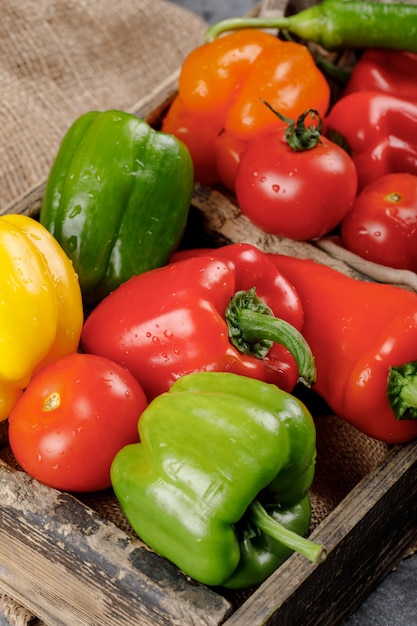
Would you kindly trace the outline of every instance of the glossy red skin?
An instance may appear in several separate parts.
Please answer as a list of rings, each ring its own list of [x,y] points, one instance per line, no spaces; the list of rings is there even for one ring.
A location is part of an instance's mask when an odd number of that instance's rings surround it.
[[[350,210],[357,191],[357,175],[353,161],[343,149],[324,138],[317,146],[309,150],[295,151],[288,145],[283,131],[269,133],[249,142],[242,154],[236,177],[236,195],[241,211],[256,225],[266,232],[279,236],[300,240],[314,239],[328,233],[338,225]]]
[[[382,177],[365,187],[357,197],[351,210],[341,225],[341,235],[343,244],[346,248],[367,260],[393,268],[417,271],[417,176],[407,173],[393,173]]]
[[[167,266],[132,278],[111,294],[96,307],[84,324],[81,341],[84,351],[105,356],[128,368],[143,387],[149,400],[165,391],[182,375],[197,371],[229,371],[276,383],[286,390],[293,389],[298,377],[297,367],[291,355],[276,343],[264,360],[242,354],[230,343],[224,313],[230,299],[237,291],[256,287],[258,296],[270,307],[276,316],[281,317],[301,330],[303,316],[302,307],[294,289],[263,253],[248,244],[233,244],[201,256],[191,256]]]
[[[346,95],[337,101],[324,121],[322,130],[326,136],[335,131],[344,137],[358,173],[358,191],[362,189],[371,182],[389,173],[406,172],[417,175],[417,104],[394,96],[370,91],[360,91]]]
[[[354,68],[345,90],[344,94],[360,91],[377,91],[415,102],[417,102],[417,82],[415,78],[417,74],[417,54],[401,50],[379,49],[370,49],[364,51]]]
[[[337,416],[345,420],[367,435],[387,443],[402,443],[417,438],[417,420],[397,420],[389,404],[386,392],[389,367],[400,365],[417,360],[417,295],[396,286],[355,280],[327,266],[313,261],[280,255],[271,255],[271,259],[296,288],[304,306],[304,318],[303,333],[311,348],[316,361],[317,377],[314,389],[327,403]]]
[[[16,460],[27,473],[44,484],[62,490],[76,492],[86,492],[102,490],[111,487],[110,466],[116,453],[124,446],[139,441],[137,425],[140,416],[147,405],[147,399],[141,387],[131,374],[118,365],[98,356],[74,353],[51,364],[33,379],[15,406],[9,417],[9,441]],[[60,404],[53,410],[45,410],[44,403],[50,395],[59,392]]]

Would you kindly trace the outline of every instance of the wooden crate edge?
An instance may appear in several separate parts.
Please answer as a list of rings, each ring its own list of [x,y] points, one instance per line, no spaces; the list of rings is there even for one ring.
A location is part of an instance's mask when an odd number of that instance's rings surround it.
[[[395,447],[375,471],[363,479],[311,534],[311,538],[324,544],[328,550],[327,560],[318,565],[313,565],[294,554],[225,622],[224,626],[271,626],[275,624],[298,623],[313,626],[336,626],[354,611],[383,577],[397,564],[399,560],[416,541],[417,497],[417,444],[412,443]]]
[[[0,544],[2,563],[0,570],[0,586],[10,595],[48,624],[67,626],[72,622],[82,626],[112,626],[141,624],[152,626],[159,624],[188,624],[218,626],[231,611],[230,603],[213,591],[193,581],[164,559],[71,495],[42,485],[21,471],[11,469],[6,463],[0,460],[0,511],[1,515]]]

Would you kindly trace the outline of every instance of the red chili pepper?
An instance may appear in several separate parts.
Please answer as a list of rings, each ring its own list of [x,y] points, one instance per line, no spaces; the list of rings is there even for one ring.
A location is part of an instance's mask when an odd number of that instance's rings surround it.
[[[292,282],[301,298],[304,309],[303,333],[313,351],[317,369],[317,379],[314,389],[327,403],[336,414],[366,434],[387,443],[401,443],[416,438],[417,432],[417,295],[395,286],[361,281],[344,275],[336,270],[313,261],[278,255],[270,255],[276,266]]]
[[[357,168],[359,184],[359,189],[386,174],[396,172],[408,172],[417,175],[417,104],[397,97],[374,92],[366,91],[348,94],[337,101],[324,121],[323,128],[324,134],[336,143],[345,144]]]
[[[140,383],[149,399],[167,390],[174,381],[185,374],[203,370],[228,371],[275,383],[285,390],[291,391],[300,376],[308,385],[314,382],[315,370],[310,351],[299,331],[303,322],[303,311],[297,293],[266,255],[249,244],[233,244],[211,252],[210,256],[204,255],[188,258],[134,277],[119,287],[96,307],[85,322],[81,342],[84,351],[108,357],[126,367]]]
[[[412,101],[417,103],[417,82],[415,78],[417,74],[417,54],[403,50],[375,49],[369,49],[364,52],[354,67],[344,93],[346,94],[361,91],[375,91],[392,95]]]
[[[212,165],[218,151],[222,160],[233,159],[235,155],[236,142],[245,142],[261,133],[282,127],[283,123],[262,104],[261,98],[288,117],[296,118],[309,108],[315,109],[323,116],[327,111],[330,98],[330,88],[324,76],[317,67],[313,57],[306,46],[290,41],[283,41],[271,34],[259,29],[242,29],[195,48],[183,62],[179,79],[179,92],[162,123],[162,130],[180,138],[189,148],[194,163],[196,180],[205,184],[221,181],[233,188],[233,181],[228,173],[223,181],[221,166],[217,167],[217,181],[213,180],[213,170]],[[213,137],[213,145],[203,147],[199,141],[201,132],[208,138],[207,130]],[[216,148],[216,139],[225,133],[232,138]],[[227,154],[228,147],[233,145],[231,157]]]

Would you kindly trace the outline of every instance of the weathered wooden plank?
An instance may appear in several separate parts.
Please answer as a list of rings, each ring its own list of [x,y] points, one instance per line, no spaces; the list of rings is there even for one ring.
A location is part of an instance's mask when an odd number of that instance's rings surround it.
[[[331,256],[312,242],[298,241],[277,236],[266,233],[251,223],[249,219],[242,215],[236,201],[219,190],[196,185],[193,200],[193,206],[202,214],[204,231],[215,241],[219,244],[232,242],[239,243],[249,243],[268,253],[284,254],[302,258],[313,259],[336,269],[342,273],[355,277],[363,277],[360,273],[352,268],[342,260]]]
[[[215,626],[221,623],[230,611],[230,605],[223,597],[192,581],[171,564],[151,551],[142,543],[99,516],[74,497],[46,487],[28,477],[25,473],[13,470],[0,460],[0,550],[1,556],[0,579],[1,588],[47,623],[56,626],[75,624],[79,626],[126,626],[131,625],[156,626],[166,624],[182,626],[182,624]]]

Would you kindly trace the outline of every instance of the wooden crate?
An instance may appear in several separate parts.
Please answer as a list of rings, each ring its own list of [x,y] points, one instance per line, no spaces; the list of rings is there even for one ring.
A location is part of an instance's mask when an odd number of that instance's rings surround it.
[[[328,553],[326,561],[316,566],[295,553],[260,587],[251,592],[230,594],[195,583],[170,563],[149,549],[123,525],[117,524],[109,513],[117,504],[111,492],[104,494],[98,507],[86,498],[79,498],[41,485],[13,466],[7,444],[7,423],[0,426],[1,455],[0,468],[0,587],[49,625],[109,626],[203,625],[250,626],[280,624],[335,625],[351,613],[417,539],[417,443],[385,447],[378,463],[345,494],[314,528],[310,538],[325,545]],[[264,250],[315,259],[349,275],[357,276],[357,268],[328,252],[326,245],[295,242],[263,234],[242,216],[233,200],[221,191],[196,185],[188,236],[194,241],[219,243],[246,241]],[[133,108],[136,114],[155,125],[177,90],[176,74]],[[8,208],[6,212],[20,212],[34,216],[38,214],[43,191],[42,184]],[[323,445],[319,455],[332,457],[336,451]]]

